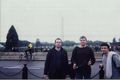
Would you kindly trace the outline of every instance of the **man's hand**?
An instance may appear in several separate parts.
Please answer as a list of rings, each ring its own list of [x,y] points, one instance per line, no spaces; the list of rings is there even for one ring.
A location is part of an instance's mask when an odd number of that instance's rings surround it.
[[[74,62],[73,67],[74,70],[75,68],[76,70],[77,66]]]
[[[48,75],[44,75],[44,79],[48,79]]]
[[[91,65],[91,61],[89,61],[88,64],[89,67]]]

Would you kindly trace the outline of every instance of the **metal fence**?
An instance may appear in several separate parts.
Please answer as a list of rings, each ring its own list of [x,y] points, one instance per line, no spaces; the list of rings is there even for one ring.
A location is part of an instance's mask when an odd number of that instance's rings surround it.
[[[10,77],[12,80],[12,78],[15,79],[15,76],[19,76],[21,80],[22,79],[29,79],[28,75],[29,73],[29,77],[31,75],[35,77],[37,79],[44,79],[44,77],[37,74],[36,74],[30,70],[27,66],[27,64],[24,64],[23,68],[17,71],[15,71],[17,72],[12,74],[10,73],[5,72],[1,70],[0,69],[0,74],[6,76],[6,77]],[[104,75],[103,71],[104,73],[103,68],[100,68],[100,69],[95,75],[91,76],[91,79],[93,79],[97,76],[99,76],[99,79],[104,79]],[[70,78],[70,76],[67,77]],[[74,76],[74,78],[75,78],[75,77]]]

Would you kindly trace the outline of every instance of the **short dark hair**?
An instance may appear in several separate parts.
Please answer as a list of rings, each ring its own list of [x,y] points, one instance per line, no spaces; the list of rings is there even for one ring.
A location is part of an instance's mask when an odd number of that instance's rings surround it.
[[[88,39],[84,36],[81,36],[80,39],[81,39],[85,38],[86,40]]]
[[[62,39],[60,38],[56,38],[55,41],[56,43],[56,40],[61,40],[62,42]]]
[[[107,46],[108,48],[109,49],[110,49],[110,45],[107,45],[109,44],[105,42],[100,45],[101,46]]]

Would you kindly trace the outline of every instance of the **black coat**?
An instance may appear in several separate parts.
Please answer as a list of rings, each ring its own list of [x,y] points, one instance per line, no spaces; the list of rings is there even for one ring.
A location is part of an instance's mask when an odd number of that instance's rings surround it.
[[[54,60],[54,56],[56,52],[55,47],[50,50],[49,51],[46,57],[45,65],[44,72],[45,75],[50,75],[54,74],[56,69],[55,68]],[[62,57],[61,62],[61,69],[62,75],[67,75],[68,73],[68,60],[67,53],[62,47],[61,50],[61,59]]]

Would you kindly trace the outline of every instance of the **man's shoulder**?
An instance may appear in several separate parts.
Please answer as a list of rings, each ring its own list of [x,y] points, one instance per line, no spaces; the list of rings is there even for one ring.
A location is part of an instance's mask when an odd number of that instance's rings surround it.
[[[114,54],[111,56],[115,58],[118,57],[120,58],[120,54],[116,52],[111,52]]]
[[[117,52],[116,54],[113,54],[112,59],[113,62],[115,63],[116,67],[120,67],[120,56]]]
[[[74,49],[74,50],[79,48],[79,46],[75,46]]]
[[[92,48],[88,46],[86,46],[87,51],[88,50],[92,50]]]
[[[115,60],[119,60],[120,62],[120,54],[116,53],[115,51],[112,56],[112,59]]]
[[[113,51],[108,52],[112,54],[117,54],[117,52]]]

